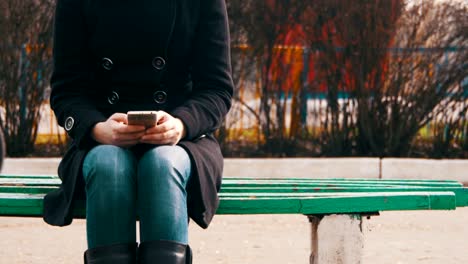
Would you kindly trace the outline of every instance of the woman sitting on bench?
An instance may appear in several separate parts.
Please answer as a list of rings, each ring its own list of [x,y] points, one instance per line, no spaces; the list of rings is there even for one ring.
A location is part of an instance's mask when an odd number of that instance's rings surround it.
[[[167,264],[191,263],[191,252],[188,246],[188,217],[204,228],[208,226],[218,206],[218,193],[221,182],[223,159],[219,146],[212,134],[221,123],[230,108],[233,89],[231,74],[228,27],[225,0],[173,1],[98,1],[58,0],[55,18],[54,57],[54,70],[51,82],[52,90],[50,102],[58,120],[73,140],[59,167],[59,175],[62,180],[61,188],[48,194],[44,200],[44,219],[49,224],[63,226],[71,223],[75,201],[86,198],[86,208],[88,249],[85,253],[85,263],[137,263],[162,263]],[[151,110],[156,112],[155,123],[148,126],[131,123],[126,112]],[[136,242],[136,222],[138,216],[140,223],[140,246]]]

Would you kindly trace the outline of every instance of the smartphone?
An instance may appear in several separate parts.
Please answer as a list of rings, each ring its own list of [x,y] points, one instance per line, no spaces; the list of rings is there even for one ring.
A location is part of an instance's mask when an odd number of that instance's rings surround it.
[[[157,121],[157,112],[155,111],[128,111],[127,114],[128,125],[141,125],[147,127],[152,127],[156,125]]]

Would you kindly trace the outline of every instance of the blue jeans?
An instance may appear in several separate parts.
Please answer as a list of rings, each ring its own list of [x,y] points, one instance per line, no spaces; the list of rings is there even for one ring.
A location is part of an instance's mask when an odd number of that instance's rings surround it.
[[[190,158],[185,150],[178,146],[156,146],[138,157],[131,150],[110,145],[99,145],[91,150],[85,158],[83,165],[83,174],[85,182],[86,196],[87,239],[89,248],[120,243],[134,243],[136,239],[136,220],[138,214],[140,222],[140,242],[159,240],[167,240],[188,244],[188,225],[186,185],[190,176],[191,166]]]

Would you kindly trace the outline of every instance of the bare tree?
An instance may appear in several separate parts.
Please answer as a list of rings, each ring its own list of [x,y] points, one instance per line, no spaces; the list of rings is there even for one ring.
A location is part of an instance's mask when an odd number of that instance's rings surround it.
[[[29,154],[33,151],[40,118],[39,114],[41,105],[44,101],[44,92],[48,85],[48,81],[52,66],[51,60],[52,21],[55,2],[51,0],[0,0],[0,33],[2,37],[0,47],[0,92],[1,104],[4,110],[0,119],[0,127],[4,131],[8,154],[12,156],[21,156]]]
[[[315,54],[312,59],[315,80],[310,82],[310,91],[317,93],[324,84],[326,88],[326,111],[317,113],[321,127],[320,143],[323,155],[354,155],[365,141],[359,136],[369,132],[369,123],[380,124],[378,115],[367,106],[374,106],[382,100],[381,89],[383,85],[383,77],[388,56],[387,49],[390,45],[395,34],[397,21],[403,9],[404,4],[403,0],[376,1],[374,0],[358,1],[318,0],[310,2],[303,24],[307,35],[310,48]],[[373,133],[378,131],[370,130]]]
[[[466,5],[458,2],[436,2],[431,0],[423,1],[414,5],[409,5],[402,0],[345,2],[336,0],[326,1],[311,1],[309,15],[304,26],[310,39],[310,46],[318,55],[314,57],[318,79],[311,83],[310,91],[317,91],[319,85],[325,83],[327,99],[326,112],[317,114],[322,122],[320,142],[323,155],[403,156],[409,155],[421,128],[431,121],[441,121],[445,115],[447,124],[443,129],[455,128],[454,124],[466,125],[458,119],[466,116],[466,109],[460,106],[463,102],[463,91],[460,87],[461,80],[467,76],[467,12]],[[463,129],[457,128],[448,131],[458,132]],[[449,135],[446,139],[457,138]],[[347,95],[340,99],[340,94]]]
[[[409,155],[412,147],[417,144],[416,137],[421,128],[430,123],[438,130],[442,129],[449,132],[457,124],[462,124],[467,117],[466,96],[460,84],[468,75],[468,12],[466,4],[455,2],[438,2],[431,0],[427,0],[419,4],[408,8],[399,21],[395,42],[390,59],[386,81],[381,89],[385,99],[378,104],[381,119],[379,129],[373,129],[378,135],[366,132],[363,137],[369,142],[375,142],[380,137],[380,143],[370,147],[368,152],[382,155],[401,156]],[[436,151],[441,151],[442,144],[436,143],[441,132],[435,132],[434,145]],[[452,136],[444,132],[446,141],[445,149],[450,148]],[[376,107],[370,107],[369,112],[376,112]],[[441,127],[440,122],[446,123]]]

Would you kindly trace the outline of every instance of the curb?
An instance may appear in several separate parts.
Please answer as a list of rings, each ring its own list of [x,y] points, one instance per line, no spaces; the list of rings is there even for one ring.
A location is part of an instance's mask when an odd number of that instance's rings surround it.
[[[445,180],[454,180],[468,184],[468,160],[451,160],[447,159],[443,160],[419,159],[406,159],[386,158],[382,160],[382,175],[384,179],[422,179]]]
[[[345,178],[396,179],[422,179],[445,180],[455,180],[468,184],[468,160],[440,160],[396,158],[320,158],[256,158],[252,159],[246,158],[225,158],[224,176],[229,177],[287,178]],[[56,175],[60,158],[7,158],[4,162],[2,174],[13,174]]]

